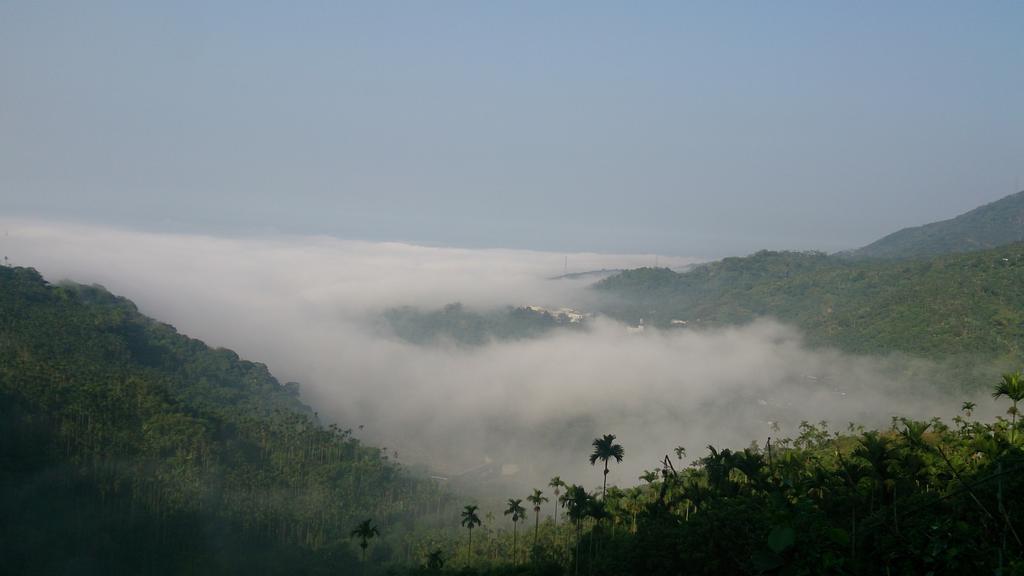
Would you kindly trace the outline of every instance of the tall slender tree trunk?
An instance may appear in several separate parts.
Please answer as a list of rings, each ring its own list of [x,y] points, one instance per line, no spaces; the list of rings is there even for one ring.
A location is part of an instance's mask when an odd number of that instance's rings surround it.
[[[512,553],[513,561],[513,565],[516,566],[517,564],[517,522],[514,521],[514,536]]]
[[[602,501],[605,500],[606,492],[607,476],[609,471],[608,466],[608,460],[604,460],[604,470],[603,475],[604,473],[602,492]]]
[[[577,537],[576,542],[575,565],[575,572],[576,576],[578,576],[579,572],[579,552],[582,528],[581,520],[576,520],[576,527]]]
[[[588,566],[588,574],[591,575],[593,574],[593,569],[595,549],[595,539],[597,527],[597,522],[592,525],[591,532],[591,536],[589,548],[590,550]]]
[[[467,566],[471,567],[472,547],[472,526],[469,529],[469,537],[467,555]]]
[[[537,545],[539,532],[539,515],[540,507],[538,506],[535,511],[535,530],[534,547],[538,546]]]
[[[1014,444],[1015,436],[1015,421],[1017,413],[1017,403],[1018,402],[1014,401],[1013,406],[1013,410],[1011,414],[1011,422],[1010,441],[1011,445]]]

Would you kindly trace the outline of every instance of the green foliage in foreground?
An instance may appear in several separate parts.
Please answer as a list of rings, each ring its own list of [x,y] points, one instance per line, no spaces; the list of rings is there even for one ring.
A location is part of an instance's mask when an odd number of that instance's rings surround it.
[[[444,499],[431,482],[418,480],[373,448],[362,446],[348,430],[321,426],[309,409],[298,401],[296,384],[281,385],[262,365],[242,360],[230,350],[212,349],[138,313],[133,304],[96,287],[47,285],[33,269],[2,267],[0,273],[0,563],[7,574],[217,574],[336,573],[357,566],[359,553],[349,535],[356,523],[371,516],[382,533],[393,535],[370,547],[366,559],[380,561],[395,555],[394,538],[416,522],[426,526]]]
[[[631,270],[599,282],[595,288],[612,297],[603,312],[634,324],[642,317],[646,323],[669,328],[673,319],[687,322],[688,328],[745,323],[760,317],[772,317],[800,328],[812,344],[832,346],[855,353],[886,353],[897,351],[933,358],[959,357],[965,360],[989,362],[1008,367],[1024,361],[1024,243],[993,250],[910,261],[855,260],[817,253],[763,251],[744,258],[728,258],[682,273],[650,268]]]
[[[972,420],[968,402],[951,427],[936,419],[928,422],[894,419],[891,429],[871,432],[852,427],[844,434],[830,432],[825,424],[803,424],[798,438],[771,441],[739,451],[709,447],[705,456],[685,467],[666,456],[661,470],[643,475],[649,484],[627,489],[609,487],[605,499],[572,484],[561,497],[566,516],[559,527],[548,519],[532,543],[530,562],[517,566],[495,550],[508,549],[505,532],[480,533],[472,553],[452,542],[447,557],[439,547],[409,574],[697,575],[744,574],[800,575],[807,574],[1024,574],[1024,456],[1010,421],[1000,418],[990,424]]]

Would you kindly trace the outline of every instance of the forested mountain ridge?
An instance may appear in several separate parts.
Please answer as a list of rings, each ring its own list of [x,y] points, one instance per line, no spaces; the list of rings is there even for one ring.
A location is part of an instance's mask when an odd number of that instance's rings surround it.
[[[469,346],[479,345],[494,341],[505,341],[539,337],[557,328],[579,329],[585,327],[585,318],[574,310],[548,310],[534,306],[505,307],[501,309],[483,310],[468,309],[460,303],[451,303],[439,309],[425,310],[409,306],[386,309],[382,315],[387,332],[402,340],[416,344],[454,343]]]
[[[637,322],[642,317],[647,324],[668,327],[673,319],[685,321],[689,327],[725,325],[747,322],[759,317],[770,316],[803,329],[812,344],[833,346],[856,353],[884,353],[899,351],[933,358],[970,355],[1007,360],[1007,368],[1024,358],[1024,243],[990,250],[913,260],[856,260],[812,252],[760,252],[743,258],[726,258],[683,273],[647,268],[628,271],[595,284],[595,289],[612,297],[602,311],[625,322]]]
[[[354,523],[371,515],[394,534],[432,509],[440,494],[432,483],[415,478],[376,449],[364,446],[349,431],[320,425],[309,409],[298,400],[296,384],[281,385],[262,364],[245,361],[229,350],[213,349],[139,313],[133,304],[98,287],[48,284],[31,268],[1,268],[0,274],[0,556],[9,573],[338,573],[357,558],[348,537]],[[389,554],[388,546],[377,546],[378,554]]]
[[[875,258],[907,258],[982,250],[1024,241],[1024,190],[974,209],[951,219],[935,222],[920,226],[901,229],[861,248],[845,253],[849,256]]]

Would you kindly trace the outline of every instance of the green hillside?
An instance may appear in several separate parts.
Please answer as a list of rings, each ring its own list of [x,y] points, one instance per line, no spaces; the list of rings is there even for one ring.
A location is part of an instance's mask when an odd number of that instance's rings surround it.
[[[988,249],[1024,241],[1024,190],[970,211],[954,218],[921,226],[902,229],[866,246],[848,253],[852,256],[874,258],[907,258],[974,251]]]
[[[744,258],[728,258],[682,273],[650,268],[629,271],[597,283],[594,287],[610,297],[603,312],[632,324],[642,318],[649,324],[668,327],[673,319],[686,321],[688,327],[715,326],[742,323],[769,316],[803,329],[812,344],[834,346],[854,353],[904,352],[933,358],[976,357],[1014,365],[1024,359],[1024,243],[991,250],[916,260],[852,260],[818,253],[760,252]]]
[[[97,287],[48,285],[32,268],[0,268],[0,553],[6,574],[342,573],[358,559],[358,549],[348,537],[357,522],[371,517],[392,538],[435,511],[440,494],[431,482],[419,480],[374,448],[363,446],[348,430],[322,426],[297,397],[297,384],[280,384],[262,364],[245,361],[229,350],[211,348],[139,313],[132,303]],[[373,549],[379,560],[387,560],[398,548],[384,542]]]
[[[449,342],[467,346],[480,345],[493,341],[503,341],[525,339],[541,336],[558,327],[577,329],[585,326],[583,322],[572,322],[559,312],[523,307],[507,307],[483,311],[468,309],[459,303],[451,303],[441,308],[426,310],[409,306],[398,307],[385,310],[382,316],[388,330],[392,335],[411,343],[423,345]]]

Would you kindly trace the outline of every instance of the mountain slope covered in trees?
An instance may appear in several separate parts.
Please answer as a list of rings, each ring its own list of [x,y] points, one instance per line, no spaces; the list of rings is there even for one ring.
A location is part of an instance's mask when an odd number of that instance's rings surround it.
[[[525,306],[486,310],[475,310],[466,308],[460,303],[452,303],[438,309],[424,310],[409,306],[388,309],[382,314],[387,331],[402,340],[421,345],[443,343],[453,343],[470,346],[485,344],[489,342],[527,339],[542,336],[557,328],[581,329],[586,325],[583,317],[571,318],[564,312],[547,310],[542,308]]]
[[[621,320],[669,327],[672,320],[686,321],[689,327],[726,325],[747,322],[764,315],[801,327],[812,344],[833,346],[856,353],[886,353],[897,351],[934,358],[973,357],[994,360],[1007,370],[1024,358],[1024,244],[1016,244],[992,250],[914,260],[853,260],[819,253],[761,252],[742,258],[727,258],[683,273],[647,268],[628,271],[595,284],[597,290],[611,297],[604,307],[604,312]]]
[[[1024,241],[1024,190],[974,209],[951,219],[899,230],[859,249],[848,252],[849,256],[876,258],[907,258],[974,251],[988,249]]]
[[[415,478],[376,449],[364,446],[347,430],[322,426],[297,397],[296,384],[281,385],[263,365],[243,360],[230,350],[213,349],[139,313],[133,304],[98,287],[47,284],[32,268],[0,268],[0,555],[7,573],[144,574],[175,573],[339,573],[359,558],[348,534],[358,521],[371,517],[393,535],[433,512],[441,494],[433,483]],[[385,545],[374,548],[385,559],[391,550]]]

